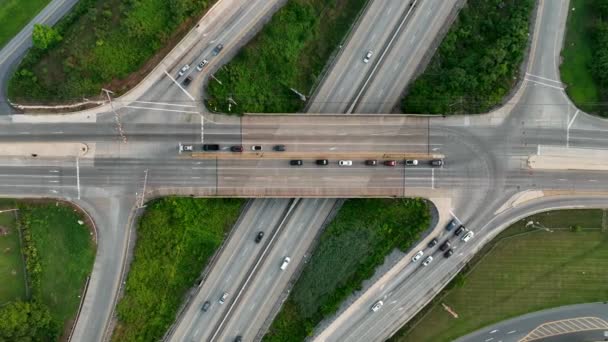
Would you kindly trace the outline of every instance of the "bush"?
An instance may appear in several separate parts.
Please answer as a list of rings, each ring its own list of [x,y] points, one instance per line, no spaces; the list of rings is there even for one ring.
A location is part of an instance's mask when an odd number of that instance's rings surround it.
[[[402,103],[402,110],[406,113],[444,114],[465,113],[483,113],[498,105],[507,94],[516,80],[528,38],[530,14],[534,4],[534,0],[470,0],[461,11],[457,20],[444,39],[426,70],[409,88],[407,94]]]
[[[47,307],[34,301],[32,302],[16,301],[0,308],[0,341],[56,341],[59,334],[59,330],[50,313]]]

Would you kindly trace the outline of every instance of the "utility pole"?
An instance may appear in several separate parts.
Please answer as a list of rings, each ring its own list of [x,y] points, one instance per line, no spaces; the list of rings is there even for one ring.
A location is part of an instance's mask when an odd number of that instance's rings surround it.
[[[127,138],[124,132],[119,114],[115,111],[113,105],[110,94],[114,94],[112,91],[102,88],[102,90],[106,95],[110,104],[112,112],[115,114],[115,119],[117,127],[118,132],[121,137],[123,141],[123,143],[127,143]]]

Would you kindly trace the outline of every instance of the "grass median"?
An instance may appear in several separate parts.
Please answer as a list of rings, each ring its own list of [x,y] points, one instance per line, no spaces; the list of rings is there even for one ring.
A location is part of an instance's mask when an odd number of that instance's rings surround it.
[[[289,297],[271,326],[268,334],[264,337],[264,341],[303,341],[319,322],[336,311],[344,300],[354,292],[361,289],[362,283],[373,275],[375,268],[383,263],[386,256],[396,248],[405,251],[416,241],[429,224],[429,210],[425,201],[418,199],[352,199],[346,201],[335,218],[321,234],[319,243],[292,290]]]
[[[304,108],[304,103],[291,88],[308,95],[331,55],[336,49],[350,28],[353,22],[368,0],[289,0],[287,4],[274,15],[272,19],[256,37],[238,53],[234,60],[219,70],[215,76],[221,83],[211,80],[207,89],[208,96],[207,107],[212,110],[227,113],[287,113],[296,112]]]
[[[125,288],[125,294],[118,304],[117,309],[118,322],[112,337],[112,341],[158,341],[175,320],[177,311],[182,303],[187,290],[192,287],[211,257],[223,241],[225,236],[237,219],[244,202],[240,199],[201,199],[168,197],[150,202],[137,228],[137,241]]]
[[[392,342],[419,341],[449,341],[493,323],[534,311],[565,305],[608,300],[608,231],[602,227],[602,210],[567,210],[539,214],[519,221],[503,232],[483,249],[447,289],[391,339]],[[444,310],[440,303],[445,303],[460,316],[456,319]],[[531,227],[525,227],[529,221],[539,222]]]
[[[32,19],[51,1],[49,0],[29,0],[25,1],[15,0],[0,0],[0,23],[3,23],[0,26],[0,50]]]

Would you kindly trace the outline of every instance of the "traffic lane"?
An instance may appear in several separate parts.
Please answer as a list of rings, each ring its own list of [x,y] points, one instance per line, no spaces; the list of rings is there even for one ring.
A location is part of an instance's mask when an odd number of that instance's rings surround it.
[[[174,340],[184,340],[188,337],[198,339],[202,336],[209,333],[212,326],[226,309],[227,305],[235,294],[235,288],[240,283],[240,279],[255,260],[259,247],[252,241],[258,230],[267,230],[271,226],[276,224],[280,214],[285,210],[288,200],[253,200],[250,209],[243,213],[243,217],[238,221],[238,225],[233,228],[233,233],[210,272],[193,299],[187,310],[178,323],[178,327],[170,338]],[[217,302],[224,291],[228,292],[229,296],[226,303],[222,305]],[[203,303],[208,300],[212,304],[206,313],[201,310]],[[226,282],[232,278],[232,283]]]
[[[284,229],[275,246],[271,251],[237,308],[233,313],[232,318],[226,326],[220,339],[230,340],[239,335],[245,340],[254,340],[260,329],[273,310],[274,306],[280,298],[294,272],[301,266],[305,254],[335,203],[335,199],[305,199],[296,210]],[[280,266],[287,255],[292,259],[285,270],[280,270]]]
[[[360,104],[356,106],[355,113],[387,113],[392,111],[417,68],[422,59],[444,24],[448,16],[456,4],[457,0],[432,0],[430,1],[418,1],[409,22],[397,38],[392,48],[387,54],[382,65],[378,69],[376,75],[370,83],[368,89],[361,98]]]
[[[560,78],[559,65],[559,52],[562,46],[563,37],[568,10],[568,5],[569,1],[561,0],[555,1],[544,1],[539,4],[540,17],[535,27],[535,32],[533,53],[528,69],[528,73],[559,82]],[[552,84],[555,82],[548,82]]]

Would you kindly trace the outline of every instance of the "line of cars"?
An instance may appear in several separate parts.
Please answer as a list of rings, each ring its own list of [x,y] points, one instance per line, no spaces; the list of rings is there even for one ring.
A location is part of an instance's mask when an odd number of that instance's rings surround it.
[[[189,64],[185,64],[179,71],[176,78],[179,78],[185,75],[188,70],[190,69],[190,65]],[[205,58],[200,62],[197,64],[196,69],[198,72],[202,71],[205,66],[209,63],[209,60]],[[223,44],[218,44],[213,50],[212,52],[213,56],[217,56],[223,48]],[[183,85],[187,87],[192,81],[192,76],[187,76],[182,82]]]

